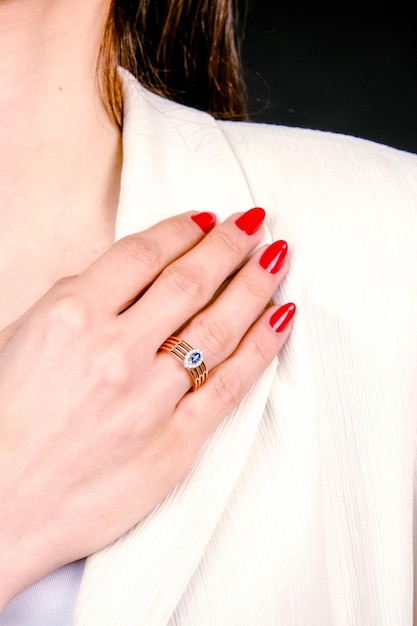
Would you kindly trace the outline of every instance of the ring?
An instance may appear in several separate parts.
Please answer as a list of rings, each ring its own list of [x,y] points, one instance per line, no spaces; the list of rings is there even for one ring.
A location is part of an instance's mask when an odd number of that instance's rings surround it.
[[[175,336],[171,336],[160,346],[159,350],[171,354],[186,370],[190,376],[192,383],[192,390],[195,391],[205,383],[208,377],[208,370],[203,360],[204,354],[202,348],[194,349],[186,342]]]

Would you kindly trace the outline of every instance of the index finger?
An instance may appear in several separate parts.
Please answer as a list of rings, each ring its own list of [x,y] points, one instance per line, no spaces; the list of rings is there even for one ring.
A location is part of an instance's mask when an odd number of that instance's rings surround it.
[[[118,241],[85,271],[77,277],[77,288],[85,293],[88,299],[94,299],[94,304],[104,312],[117,315],[146,288],[152,283],[166,266],[196,245],[216,224],[216,216],[211,213],[188,212],[167,219],[142,232],[127,236]]]

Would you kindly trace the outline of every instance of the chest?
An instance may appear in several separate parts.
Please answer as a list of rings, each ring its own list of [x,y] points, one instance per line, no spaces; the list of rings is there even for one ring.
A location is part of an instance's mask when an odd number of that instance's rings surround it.
[[[72,227],[70,221],[49,227],[46,223],[42,229],[17,229],[12,227],[0,235],[0,329],[4,328],[18,318],[61,278],[79,274],[112,245],[114,238],[112,225],[100,219],[95,219],[82,229]]]

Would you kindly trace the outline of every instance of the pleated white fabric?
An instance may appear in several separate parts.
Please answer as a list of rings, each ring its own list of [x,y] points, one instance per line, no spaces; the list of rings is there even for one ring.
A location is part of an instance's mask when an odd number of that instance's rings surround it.
[[[181,484],[148,518],[110,547],[88,559],[74,616],[74,626],[405,626],[413,625],[413,484],[415,457],[417,392],[417,157],[363,140],[333,134],[235,122],[215,122],[210,116],[166,101],[146,91],[124,71],[125,102],[123,175],[116,236],[142,229],[171,214],[191,209],[215,211],[220,217],[258,205],[265,206],[271,239],[285,238],[289,243],[291,271],[276,295],[277,302],[296,301],[298,311],[291,338],[280,355],[240,405],[216,431]]]

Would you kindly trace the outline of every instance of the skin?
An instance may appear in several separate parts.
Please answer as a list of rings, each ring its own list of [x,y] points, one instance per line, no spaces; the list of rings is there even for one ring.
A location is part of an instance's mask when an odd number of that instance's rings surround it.
[[[0,265],[0,284],[7,299],[0,308],[0,329],[20,315],[56,281],[63,276],[78,274],[113,243],[115,213],[118,199],[121,161],[121,136],[108,119],[96,88],[95,66],[101,31],[107,9],[107,0],[0,0],[0,147],[0,247],[2,251]]]
[[[235,214],[205,236],[189,214],[179,215],[111,245],[120,173],[120,137],[106,117],[94,86],[95,58],[107,3],[94,0],[0,0],[0,110],[7,123],[0,128],[0,205],[2,262],[0,280],[2,298],[0,331],[0,500],[3,504],[0,531],[0,609],[18,592],[58,567],[88,555],[109,544],[143,518],[185,474],[203,443],[243,396],[286,341],[292,324],[282,332],[274,332],[268,322],[276,307],[261,313],[289,268],[286,262],[275,275],[260,267],[261,250],[257,252],[210,307],[197,314],[262,237],[262,228],[250,236],[237,227]],[[180,335],[193,346],[203,345],[210,378],[197,393],[188,393],[190,378],[170,355],[157,353],[162,341],[191,318]],[[126,304],[147,288],[145,295],[126,311]]]

